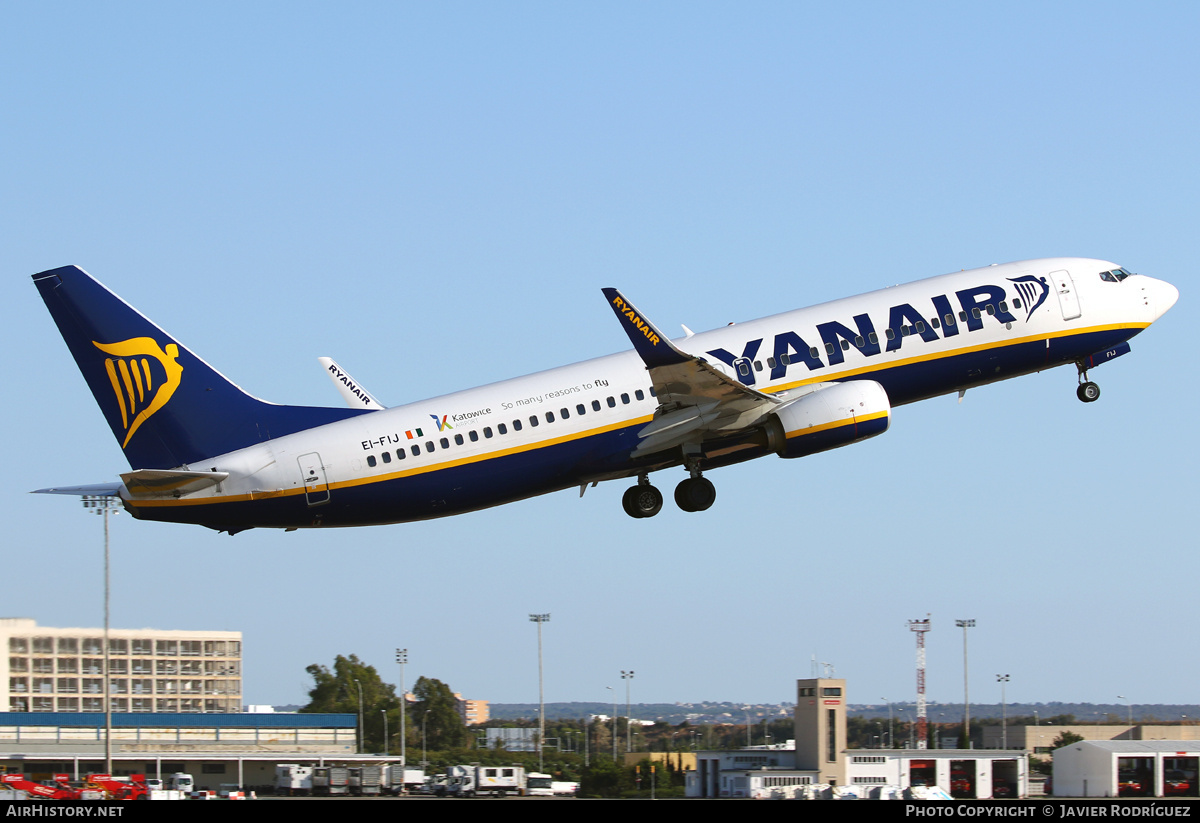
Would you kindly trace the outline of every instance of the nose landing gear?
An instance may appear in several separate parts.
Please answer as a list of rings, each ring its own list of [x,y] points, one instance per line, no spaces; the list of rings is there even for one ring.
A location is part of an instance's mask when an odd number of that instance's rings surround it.
[[[1090,403],[1096,401],[1100,395],[1100,388],[1096,383],[1088,381],[1087,376],[1087,369],[1082,362],[1076,362],[1080,383],[1077,389],[1077,396],[1079,400],[1086,403]]]

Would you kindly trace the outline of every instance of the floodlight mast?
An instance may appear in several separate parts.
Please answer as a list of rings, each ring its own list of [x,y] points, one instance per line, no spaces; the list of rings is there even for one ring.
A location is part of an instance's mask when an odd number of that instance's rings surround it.
[[[925,647],[925,635],[931,628],[929,617],[923,620],[908,620],[909,629],[917,634],[917,654],[916,658],[917,670],[917,749],[927,749],[928,724],[927,717],[925,673],[926,664]]]

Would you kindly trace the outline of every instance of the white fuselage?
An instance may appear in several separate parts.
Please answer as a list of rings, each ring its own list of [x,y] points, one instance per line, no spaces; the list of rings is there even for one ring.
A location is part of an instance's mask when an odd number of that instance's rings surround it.
[[[356,525],[444,516],[599,480],[645,473],[682,462],[675,451],[632,460],[638,430],[653,420],[658,404],[642,359],[632,350],[355,417],[283,437],[182,468],[230,473],[224,483],[177,498],[146,500],[122,496],[138,516],[156,519],[252,526]],[[1177,292],[1167,283],[1135,274],[1118,282],[1100,279],[1117,265],[1099,260],[1056,258],[1020,262],[954,273],[737,324],[675,340],[674,345],[761,393],[779,398],[811,384],[860,379],[878,381],[894,406],[1072,362],[1125,341],[1155,321],[1174,302]]]

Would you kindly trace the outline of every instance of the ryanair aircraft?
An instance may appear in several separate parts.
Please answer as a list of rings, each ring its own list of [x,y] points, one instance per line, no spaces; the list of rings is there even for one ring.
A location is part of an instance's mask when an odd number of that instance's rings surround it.
[[[560,490],[621,478],[637,478],[623,496],[624,510],[637,519],[656,515],[664,495],[649,481],[653,471],[682,467],[674,502],[685,511],[708,510],[717,495],[705,471],[767,455],[796,458],[858,442],[887,431],[892,407],[1066,364],[1076,365],[1079,400],[1092,403],[1101,393],[1087,371],[1130,350],[1127,341],[1163,315],[1179,298],[1174,286],[1097,259],[1056,258],[1025,261],[954,273],[671,340],[615,289],[602,290],[634,350],[402,406],[385,409],[332,360],[321,359],[351,409],[275,405],[247,394],[76,266],[62,267],[32,277],[129,462],[121,483],[39,490],[52,493],[116,495],[136,518],[204,525],[231,534],[254,527],[295,528],[384,524],[448,516]]]

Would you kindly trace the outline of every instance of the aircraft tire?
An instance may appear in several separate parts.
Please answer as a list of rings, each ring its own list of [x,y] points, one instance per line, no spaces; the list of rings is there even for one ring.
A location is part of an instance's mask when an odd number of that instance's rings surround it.
[[[707,478],[700,477],[686,479],[678,484],[675,491],[675,500],[678,507],[682,510],[688,512],[695,512],[704,511],[711,507],[715,501],[716,493],[715,487]]]
[[[1088,403],[1096,401],[1100,395],[1100,388],[1095,382],[1086,382],[1078,386],[1077,393],[1077,397],[1083,402]]]
[[[626,513],[635,518],[645,518],[654,516],[661,511],[663,504],[663,496],[657,488],[648,484],[638,484],[627,489],[623,495],[622,504]]]

